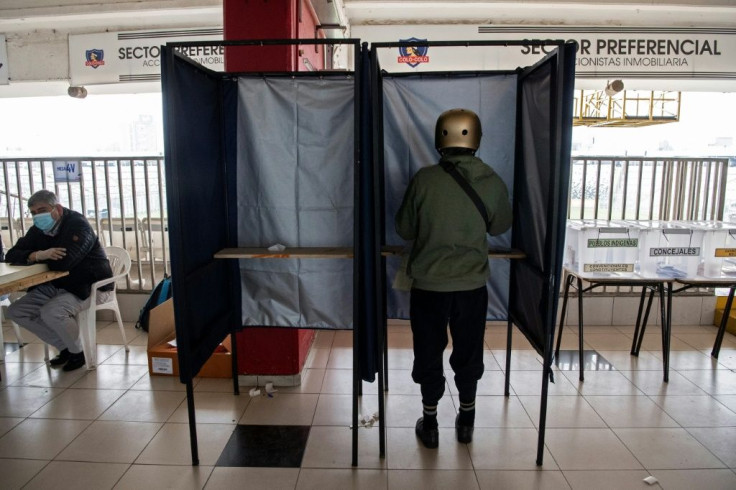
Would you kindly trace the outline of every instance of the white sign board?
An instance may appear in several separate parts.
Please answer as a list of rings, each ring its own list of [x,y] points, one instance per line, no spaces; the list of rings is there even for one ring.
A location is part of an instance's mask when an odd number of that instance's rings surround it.
[[[169,42],[185,42],[223,40],[222,29],[194,29],[99,33],[80,35],[69,35],[70,77],[72,86],[128,82],[154,81],[160,79],[160,64],[161,46]],[[224,71],[224,46],[199,46],[190,48],[182,48],[182,51],[195,61],[211,69],[219,71]]]
[[[78,161],[54,161],[54,175],[55,183],[60,184],[58,183],[79,182],[81,179],[81,163]]]
[[[170,358],[152,357],[152,372],[155,374],[173,374],[173,359]]]
[[[4,35],[0,35],[0,85],[5,85],[9,84],[8,60],[7,56],[6,39]]]
[[[395,42],[406,40],[450,41],[455,40],[492,40],[496,41],[533,39],[537,40],[556,39],[577,41],[579,48],[576,59],[576,81],[595,79],[595,87],[602,88],[600,79],[649,80],[681,82],[685,81],[706,84],[716,82],[719,89],[736,89],[736,28],[625,27],[607,26],[534,26],[405,25],[401,26],[354,26],[351,35],[367,42]],[[397,48],[380,50],[378,54],[381,68],[391,72],[481,70],[509,70],[534,64],[546,53],[540,46],[478,47],[450,48],[431,46],[420,56],[411,57]],[[668,90],[664,85],[658,89]]]

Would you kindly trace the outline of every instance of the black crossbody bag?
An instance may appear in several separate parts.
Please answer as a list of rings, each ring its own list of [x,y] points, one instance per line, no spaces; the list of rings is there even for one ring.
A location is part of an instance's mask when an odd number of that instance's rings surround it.
[[[442,160],[444,161],[440,161],[440,165],[460,186],[472,201],[475,206],[481,215],[486,225],[486,232],[490,232],[490,221],[484,204],[481,198],[468,182],[457,170],[455,166],[451,162]]]

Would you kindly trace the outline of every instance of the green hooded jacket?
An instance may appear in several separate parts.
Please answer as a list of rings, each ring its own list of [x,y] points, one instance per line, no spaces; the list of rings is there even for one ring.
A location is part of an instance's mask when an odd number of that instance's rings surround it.
[[[413,279],[413,287],[431,291],[460,291],[476,289],[485,285],[490,272],[488,261],[488,249],[485,224],[480,213],[466,193],[439,164],[419,169],[409,184],[395,219],[396,232],[404,239],[413,242],[406,273]],[[442,157],[454,164],[462,176],[468,181],[484,202],[490,222],[490,235],[499,235],[510,228],[512,221],[512,210],[506,185],[493,169],[472,154]]]

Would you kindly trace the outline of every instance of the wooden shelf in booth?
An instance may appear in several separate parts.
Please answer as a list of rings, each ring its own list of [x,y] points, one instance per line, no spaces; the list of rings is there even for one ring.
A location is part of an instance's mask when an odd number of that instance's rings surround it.
[[[221,250],[213,256],[217,259],[309,259],[322,259],[353,258],[353,249],[349,247],[291,247],[281,251],[270,251],[266,248],[247,247],[229,248]],[[526,257],[524,252],[514,249],[507,249],[489,248],[489,259],[522,259]],[[381,252],[383,256],[396,256],[401,254],[404,246],[383,246]]]
[[[520,250],[504,248],[489,248],[489,252],[488,254],[490,259],[522,259],[526,257],[526,254]],[[395,256],[400,255],[404,247],[402,246],[383,246],[381,252],[383,256]]]
[[[229,248],[221,250],[214,255],[215,259],[330,259],[353,258],[353,247],[288,247],[282,251],[270,251],[266,248],[257,248],[245,247],[243,248]]]

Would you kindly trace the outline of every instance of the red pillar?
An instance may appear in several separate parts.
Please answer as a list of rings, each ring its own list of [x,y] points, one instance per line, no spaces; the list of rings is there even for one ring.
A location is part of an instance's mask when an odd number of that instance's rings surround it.
[[[224,22],[224,40],[314,38],[318,22],[309,0],[223,0]],[[314,338],[314,329],[285,329],[249,328],[238,333],[239,374],[290,375],[299,373],[303,367],[310,346]],[[226,51],[226,70],[230,72],[263,71],[303,71],[307,69],[303,59],[307,59],[315,69],[323,68],[322,46],[315,52],[314,45],[298,46],[262,47],[229,47]]]

